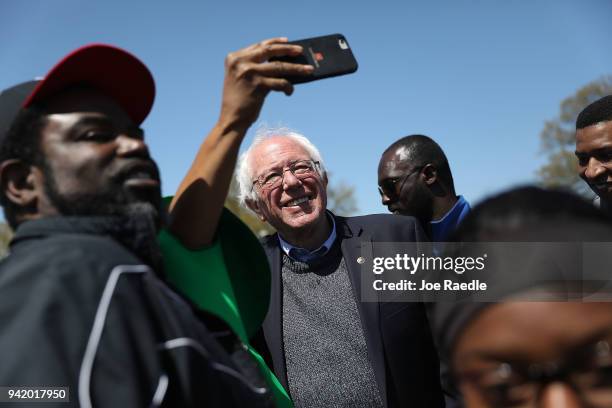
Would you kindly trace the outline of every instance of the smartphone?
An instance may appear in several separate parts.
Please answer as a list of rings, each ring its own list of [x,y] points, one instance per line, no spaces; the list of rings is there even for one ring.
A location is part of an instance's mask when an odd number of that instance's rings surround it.
[[[277,60],[300,64],[308,64],[314,66],[314,71],[309,76],[294,76],[286,78],[293,84],[304,83],[331,77],[353,73],[357,70],[358,66],[357,62],[345,37],[341,34],[334,34],[323,36],[310,38],[289,42],[303,47],[302,55],[289,57],[287,56],[269,59],[272,61]]]

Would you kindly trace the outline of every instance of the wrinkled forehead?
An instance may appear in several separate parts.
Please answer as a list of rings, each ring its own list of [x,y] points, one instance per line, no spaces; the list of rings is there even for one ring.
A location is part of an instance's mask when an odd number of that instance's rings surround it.
[[[271,137],[257,144],[250,154],[250,162],[251,174],[255,175],[273,169],[281,168],[299,160],[308,160],[312,158],[309,152],[298,142],[292,139],[284,137]]]

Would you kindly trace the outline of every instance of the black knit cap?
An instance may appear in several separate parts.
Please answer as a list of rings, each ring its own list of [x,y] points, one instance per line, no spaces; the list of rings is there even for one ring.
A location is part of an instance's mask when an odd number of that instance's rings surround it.
[[[5,136],[8,132],[14,120],[17,116],[20,110],[24,107],[24,103],[32,93],[40,81],[33,80],[27,82],[21,83],[5,90],[0,93],[0,142],[3,141]]]

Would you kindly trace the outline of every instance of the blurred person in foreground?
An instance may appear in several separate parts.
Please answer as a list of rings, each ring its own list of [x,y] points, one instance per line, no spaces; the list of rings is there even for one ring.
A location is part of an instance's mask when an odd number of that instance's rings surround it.
[[[468,408],[543,407],[565,408],[612,407],[612,292],[603,292],[606,302],[593,302],[588,299],[605,284],[609,284],[610,255],[600,251],[601,259],[589,260],[600,266],[598,271],[586,271],[587,252],[556,252],[556,256],[542,255],[537,243],[555,243],[561,248],[568,248],[568,243],[580,249],[582,244],[607,245],[608,253],[612,235],[612,226],[601,212],[580,198],[569,193],[548,191],[530,187],[512,190],[489,199],[475,207],[453,238],[466,243],[530,242],[532,257],[518,269],[516,259],[508,259],[496,268],[497,284],[491,289],[496,301],[483,302],[470,297],[457,302],[437,302],[433,310],[433,325],[444,356],[448,360]],[[605,276],[605,282],[588,280],[592,275]],[[565,268],[568,263],[573,265],[572,269]]]
[[[255,337],[267,309],[269,274],[260,248],[244,226],[222,210],[240,140],[257,115],[268,92],[275,89],[291,95],[293,88],[282,76],[307,74],[312,68],[308,66],[266,62],[271,56],[296,55],[302,48],[286,44],[286,40],[277,37],[228,55],[220,120],[207,137],[174,200],[167,229],[162,205],[159,172],[149,154],[140,125],[152,107],[155,90],[152,74],[136,57],[116,47],[98,44],[83,47],[66,56],[43,79],[18,84],[0,93],[0,168],[1,200],[7,221],[16,231],[8,256],[0,265],[0,313],[3,323],[0,346],[4,351],[0,372],[0,385],[68,387],[71,406],[186,406],[255,407],[292,406],[289,398],[248,341]],[[252,273],[242,285],[234,279],[246,276],[244,265],[227,263],[226,256],[240,252]],[[230,238],[246,248],[236,249],[222,243]],[[206,288],[204,295],[190,288]],[[226,223],[230,223],[230,232],[223,232]],[[161,229],[160,244],[155,238]]]
[[[427,136],[421,135],[412,135],[401,138],[390,145],[382,154],[378,167],[378,187],[383,205],[387,206],[391,213],[416,217],[422,224],[434,242],[444,242],[447,237],[469,213],[470,208],[469,204],[462,195],[456,195],[452,173],[444,151],[434,140]]]
[[[596,195],[602,210],[612,215],[612,95],[608,95],[594,102],[581,111],[576,120],[576,143],[575,154],[578,160],[579,175],[589,186]]]
[[[297,407],[438,407],[444,404],[440,387],[438,362],[423,304],[419,303],[382,303],[361,301],[362,268],[361,245],[373,242],[415,242],[427,240],[417,219],[382,215],[340,217],[327,210],[327,173],[321,153],[305,136],[287,129],[261,129],[252,144],[239,160],[238,173],[241,201],[278,232],[264,238],[263,243],[272,269],[272,288],[269,313],[264,324],[265,337],[273,359],[275,372],[292,397]]]

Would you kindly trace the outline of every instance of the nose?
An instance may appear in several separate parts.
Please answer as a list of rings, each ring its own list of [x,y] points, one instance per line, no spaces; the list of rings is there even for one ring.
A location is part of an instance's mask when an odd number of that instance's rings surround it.
[[[290,189],[298,187],[302,185],[302,181],[298,178],[288,169],[287,168],[283,174],[283,189],[286,190],[290,190]]]
[[[380,184],[378,186],[378,190],[379,194],[381,197],[381,201],[383,205],[387,206],[391,203],[397,199],[395,198],[391,198],[383,187],[382,188]]]
[[[606,172],[607,169],[603,163],[594,157],[590,157],[588,163],[584,170],[584,174],[585,178],[590,179],[596,179]]]
[[[543,391],[540,399],[540,403],[538,406],[541,408],[581,408],[584,407],[574,390],[566,384],[558,382],[548,385]]]
[[[121,134],[116,138],[117,150],[117,154],[121,156],[132,157],[139,157],[150,158],[147,144],[142,139],[129,136],[125,134]]]
[[[382,204],[386,206],[387,205],[392,201],[385,193],[379,190],[379,193],[381,197],[381,200]]]

